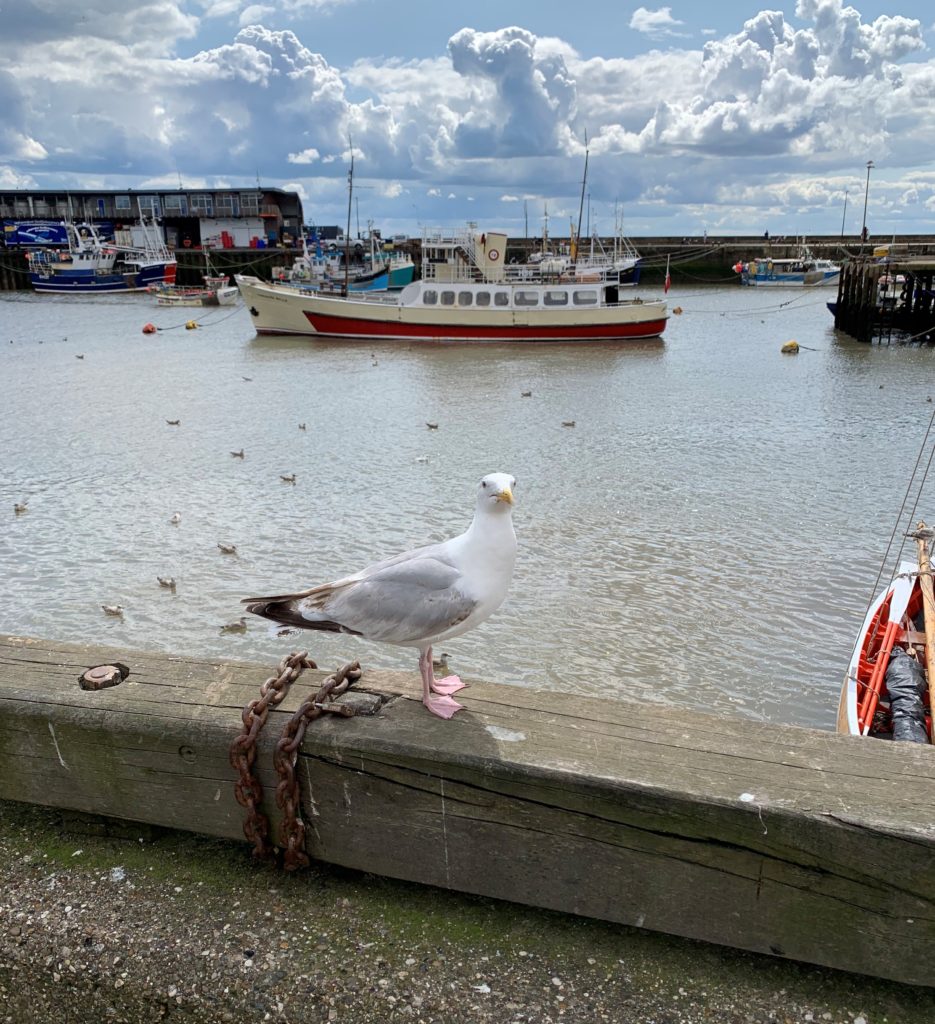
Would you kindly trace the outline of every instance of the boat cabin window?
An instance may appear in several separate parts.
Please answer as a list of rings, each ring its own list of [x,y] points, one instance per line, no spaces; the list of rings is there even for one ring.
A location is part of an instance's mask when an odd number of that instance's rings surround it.
[[[549,306],[564,306],[568,304],[568,293],[565,291],[550,291],[545,292],[543,297],[544,305]]]
[[[598,292],[595,290],[576,290],[573,295],[573,301],[574,305],[596,305],[598,301]]]
[[[508,293],[504,292],[496,292],[494,295],[494,306],[503,307],[509,306],[510,302]]]
[[[530,290],[517,290],[514,294],[514,304],[518,307],[529,307],[538,305],[538,292]]]
[[[472,291],[462,291],[458,293],[458,306],[468,306],[472,305],[473,299]]]
[[[476,305],[486,307],[490,306],[491,297],[489,292],[478,292],[475,296]]]
[[[422,295],[423,304],[429,305],[433,305],[437,304],[438,298],[437,292],[434,290],[425,290]]]
[[[440,297],[441,305],[446,306],[453,306],[455,303],[455,295],[454,291],[442,291]]]

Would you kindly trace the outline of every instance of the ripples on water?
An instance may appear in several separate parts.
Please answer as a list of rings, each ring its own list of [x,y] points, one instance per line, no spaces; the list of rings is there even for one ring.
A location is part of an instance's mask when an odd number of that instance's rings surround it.
[[[831,729],[844,668],[931,413],[935,381],[931,349],[864,346],[834,332],[825,294],[764,293],[735,287],[669,292],[685,314],[671,319],[663,341],[621,345],[492,347],[350,345],[255,337],[245,310],[210,312],[197,332],[180,329],[185,313],[154,308],[147,298],[0,297],[3,415],[0,419],[0,514],[9,517],[0,548],[6,632],[273,663],[287,650],[306,645],[324,667],[358,655],[366,666],[416,669],[416,652],[318,633],[281,639],[260,619],[243,636],[220,635],[218,627],[240,615],[239,597],[320,583],[412,545],[443,539],[468,525],[477,478],[498,469],[518,477],[515,518],[520,548],[514,584],[504,609],[481,628],[445,645],[455,669],[471,676],[578,693],[662,702]],[[790,337],[811,348],[789,358],[778,350]],[[123,604],[124,621],[104,617],[101,603]],[[172,330],[145,337],[140,328],[149,320]],[[176,577],[175,593],[159,588],[156,574]],[[237,544],[237,557],[220,555],[218,540]],[[931,487],[919,514],[935,518]],[[30,511],[14,518],[12,504],[26,498]]]

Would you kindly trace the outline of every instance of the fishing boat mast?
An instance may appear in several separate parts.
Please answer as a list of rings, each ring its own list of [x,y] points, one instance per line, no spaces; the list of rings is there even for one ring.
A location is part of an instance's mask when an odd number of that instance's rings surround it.
[[[579,214],[574,245],[572,252],[572,262],[573,266],[577,262],[578,250],[580,243],[581,232],[585,193],[586,189],[589,152],[587,137],[587,133],[585,131],[585,161],[580,200],[579,203]]]
[[[348,203],[347,226],[345,238],[344,263],[345,267],[344,284],[344,294],[349,295],[349,257],[351,214],[352,209],[353,193],[354,151],[351,137],[349,134],[350,162],[350,167],[348,173]]]

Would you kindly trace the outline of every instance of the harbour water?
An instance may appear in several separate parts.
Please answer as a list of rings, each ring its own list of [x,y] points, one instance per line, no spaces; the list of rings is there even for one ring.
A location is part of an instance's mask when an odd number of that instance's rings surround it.
[[[370,561],[460,532],[470,520],[476,480],[498,469],[516,475],[518,567],[507,603],[486,625],[445,645],[453,669],[463,675],[574,693],[672,704],[831,729],[843,672],[933,410],[935,354],[930,348],[868,346],[836,333],[824,303],[834,291],[765,294],[735,286],[670,290],[670,306],[681,306],[661,341],[593,346],[393,346],[255,337],[246,310],[183,311],[156,308],[147,296],[80,298],[15,294],[0,296],[0,517],[0,572],[5,598],[0,630],[46,638],[275,663],[282,653],[304,647],[326,668],[358,656],[365,666],[417,670],[415,652],[328,633],[283,637],[257,618],[243,634],[221,634],[220,626],[240,616],[240,597],[298,589],[354,571]],[[917,514],[935,520],[935,488],[929,487]],[[804,347],[797,357],[780,355],[781,344],[794,337]],[[124,606],[122,619],[104,615],[104,603]],[[175,591],[159,587],[156,575],[175,577]],[[200,317],[199,330],[184,330],[188,312]],[[151,337],[140,332],[147,320],[163,329]],[[236,555],[221,554],[218,542],[236,545]]]

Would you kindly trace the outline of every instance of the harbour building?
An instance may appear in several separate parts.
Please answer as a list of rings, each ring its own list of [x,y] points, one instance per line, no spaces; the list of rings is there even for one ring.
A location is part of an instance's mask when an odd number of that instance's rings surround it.
[[[63,222],[93,223],[103,238],[131,235],[142,219],[159,225],[169,248],[262,248],[295,244],[300,235],[304,218],[299,194],[277,188],[225,189],[130,190],[0,190],[0,220],[4,245],[17,246],[68,244]]]

